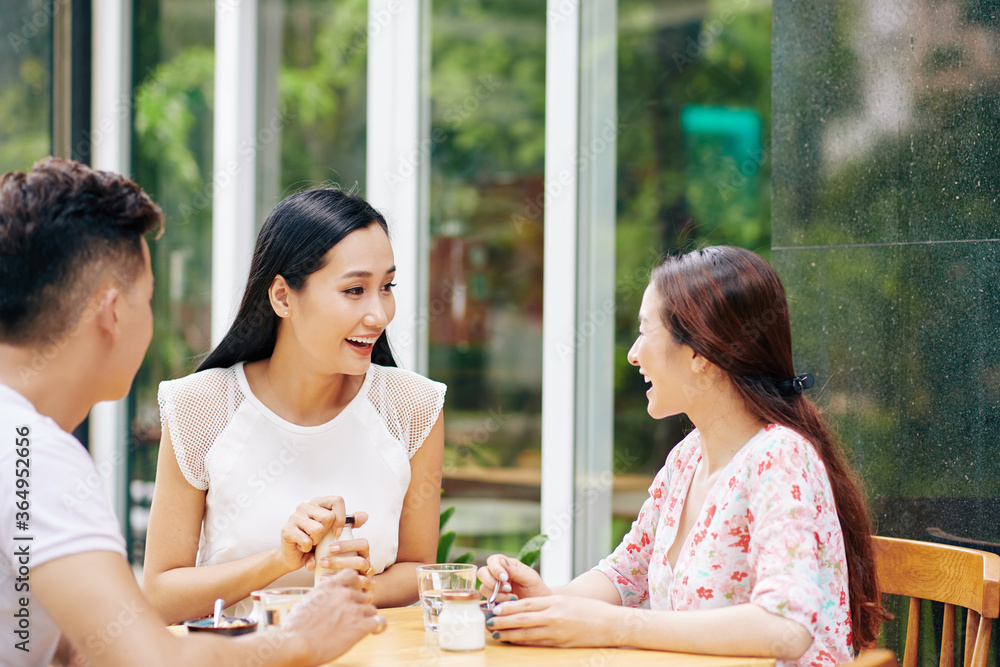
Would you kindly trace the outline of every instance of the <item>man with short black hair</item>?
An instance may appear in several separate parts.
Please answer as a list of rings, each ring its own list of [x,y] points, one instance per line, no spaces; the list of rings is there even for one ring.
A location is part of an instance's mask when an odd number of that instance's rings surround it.
[[[366,579],[349,570],[328,578],[295,610],[281,630],[229,640],[212,637],[178,638],[166,631],[162,619],[140,591],[127,560],[117,521],[102,488],[82,499],[70,494],[80,481],[100,479],[90,456],[71,434],[97,402],[126,396],[152,337],[153,276],[145,234],[162,232],[162,212],[136,184],[117,174],[96,171],[73,161],[45,158],[26,173],[16,172],[0,176],[0,618],[0,664],[43,665],[72,661],[77,664],[130,665],[318,664],[334,659],[368,633],[384,627],[384,619],[376,613]],[[322,519],[327,528],[345,522],[332,511]]]

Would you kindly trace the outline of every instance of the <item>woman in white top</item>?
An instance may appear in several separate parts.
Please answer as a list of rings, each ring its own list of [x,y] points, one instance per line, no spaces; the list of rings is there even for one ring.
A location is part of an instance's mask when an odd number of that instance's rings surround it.
[[[159,396],[163,429],[144,563],[144,589],[169,622],[211,613],[215,598],[242,605],[235,612],[246,612],[250,592],[274,585],[311,585],[316,564],[353,569],[374,578],[377,606],[406,605],[417,600],[415,566],[434,561],[438,536],[445,386],[396,367],[384,331],[396,312],[392,290],[395,267],[385,219],[361,198],[328,187],[299,193],[281,201],[265,222],[258,237],[245,294],[231,330],[192,376],[161,384]],[[356,514],[355,539],[332,547],[333,553],[311,553],[325,533],[342,529],[346,512]]]

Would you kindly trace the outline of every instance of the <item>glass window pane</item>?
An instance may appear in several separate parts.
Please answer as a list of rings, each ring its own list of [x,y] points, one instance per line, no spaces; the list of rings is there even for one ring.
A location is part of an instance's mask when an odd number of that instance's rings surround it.
[[[160,381],[191,373],[210,343],[212,220],[212,161],[214,66],[214,8],[210,2],[168,0],[136,0],[134,7],[133,63],[133,172],[135,180],[161,206],[166,218],[166,231],[160,239],[151,243],[153,270],[157,282],[154,297],[154,335],[130,395],[129,496],[130,555],[137,564],[142,561],[160,432],[157,390]]]
[[[366,143],[367,49],[367,0],[268,0],[260,4],[260,62],[259,167],[261,178],[260,222],[278,201],[296,191],[325,184],[336,184],[346,188],[357,186],[364,192]]]
[[[542,333],[542,207],[544,140],[545,4],[532,1],[437,0],[432,3],[430,244],[429,285],[429,376],[448,384],[443,508],[453,505],[458,509],[446,529],[455,529],[459,538],[450,558],[472,549],[483,558],[494,550],[516,554],[521,545],[539,530]]]
[[[34,162],[52,152],[52,3],[29,0],[7,0],[0,5],[0,69],[0,128],[0,173],[28,170]]]
[[[770,244],[770,145],[771,3],[727,0],[678,5],[650,0],[619,0],[618,91],[619,123],[626,128],[618,140],[616,285],[615,416],[615,481],[612,540],[616,544],[636,516],[655,472],[662,466],[669,451],[691,427],[683,416],[654,422],[647,414],[644,380],[625,358],[637,332],[637,313],[650,271],[662,254],[697,246],[725,243],[746,247],[768,257]]]

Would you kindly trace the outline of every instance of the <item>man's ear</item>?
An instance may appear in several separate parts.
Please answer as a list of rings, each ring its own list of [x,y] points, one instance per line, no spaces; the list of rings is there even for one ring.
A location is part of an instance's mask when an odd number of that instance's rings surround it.
[[[289,300],[291,289],[287,282],[282,275],[278,274],[273,280],[268,292],[270,303],[276,314],[280,317],[287,315],[290,309]]]
[[[95,315],[94,320],[99,330],[104,334],[108,335],[112,340],[116,340],[121,335],[121,331],[117,309],[121,303],[121,290],[116,286],[108,286],[94,294],[92,305]]]

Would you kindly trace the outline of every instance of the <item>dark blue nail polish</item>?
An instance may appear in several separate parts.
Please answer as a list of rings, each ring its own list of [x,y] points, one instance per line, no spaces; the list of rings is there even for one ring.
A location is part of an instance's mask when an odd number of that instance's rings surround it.
[[[492,628],[494,624],[494,622],[492,618],[490,618],[490,619],[486,621],[486,626],[490,628]]]
[[[512,595],[510,599],[511,601],[515,601],[519,599],[518,598],[516,595]]]
[[[499,639],[500,637],[499,632],[495,632],[493,633],[492,634],[492,638],[495,639]]]

